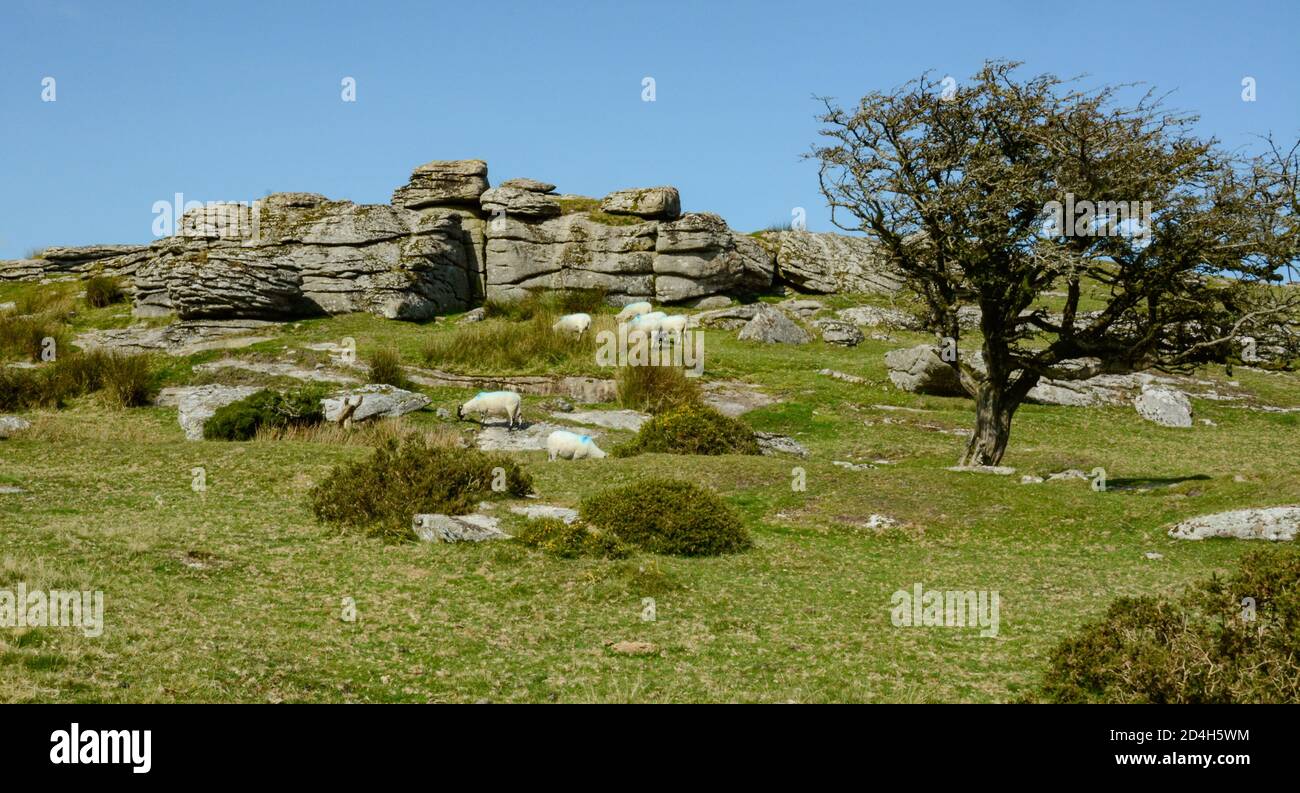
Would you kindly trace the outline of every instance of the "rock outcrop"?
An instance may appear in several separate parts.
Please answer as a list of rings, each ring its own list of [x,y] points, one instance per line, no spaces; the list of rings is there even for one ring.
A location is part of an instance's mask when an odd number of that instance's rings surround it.
[[[1169,529],[1168,535],[1176,539],[1199,540],[1211,538],[1261,539],[1273,541],[1289,541],[1294,539],[1300,526],[1300,506],[1284,506],[1280,507],[1238,510],[1201,516],[1180,522]]]
[[[387,318],[417,320],[471,308],[486,299],[512,300],[536,290],[600,289],[614,302],[650,300],[663,304],[694,304],[713,297],[754,295],[784,283],[812,292],[895,292],[902,282],[882,266],[873,247],[865,239],[800,231],[738,234],[714,213],[682,213],[679,191],[669,186],[618,190],[600,199],[554,194],[554,184],[527,178],[509,179],[493,189],[484,160],[431,161],[414,169],[407,184],[395,189],[390,205],[362,205],[310,193],[277,193],[251,204],[211,204],[184,213],[176,234],[143,246],[96,246],[46,249],[39,258],[0,262],[0,281],[75,278],[98,273],[121,277],[131,290],[137,316],[177,315],[182,319],[291,319],[310,315],[368,312]]]

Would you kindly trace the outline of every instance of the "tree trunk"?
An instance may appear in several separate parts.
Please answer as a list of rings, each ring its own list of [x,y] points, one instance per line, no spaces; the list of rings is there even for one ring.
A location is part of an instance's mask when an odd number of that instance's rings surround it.
[[[976,400],[976,427],[959,464],[973,466],[991,466],[999,464],[1006,450],[1014,414],[1028,392],[1038,382],[1039,376],[1022,372],[1014,381],[1007,383],[1004,378],[994,378],[990,370],[990,377],[979,384]]]

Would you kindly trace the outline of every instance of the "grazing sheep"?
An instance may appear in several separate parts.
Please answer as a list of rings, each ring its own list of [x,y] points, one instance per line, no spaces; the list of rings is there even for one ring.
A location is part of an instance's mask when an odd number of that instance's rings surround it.
[[[650,302],[644,301],[632,303],[627,305],[616,315],[616,319],[621,322],[637,316],[652,312],[652,306]]]
[[[586,313],[576,313],[562,316],[552,326],[553,331],[574,333],[580,339],[583,334],[591,325],[592,319],[590,315]]]
[[[522,425],[521,406],[521,399],[518,393],[511,391],[497,391],[493,392],[481,392],[457,408],[457,418],[463,420],[466,414],[473,413],[483,414],[484,418],[490,415],[499,414],[504,415],[509,421],[508,428],[512,429]]]
[[[678,342],[681,342],[688,319],[688,315],[674,315],[666,316],[659,324],[658,331],[662,334],[669,334],[675,337]]]
[[[557,430],[550,433],[547,439],[547,448],[549,455],[549,461],[553,462],[559,457],[565,459],[576,460],[588,458],[594,459],[606,458],[607,453],[600,449],[589,436],[581,435],[568,431]]]

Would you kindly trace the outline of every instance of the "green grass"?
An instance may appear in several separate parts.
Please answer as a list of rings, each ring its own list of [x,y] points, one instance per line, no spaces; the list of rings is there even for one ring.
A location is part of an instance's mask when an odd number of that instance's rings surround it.
[[[586,495],[653,476],[687,480],[715,491],[740,514],[755,547],[720,558],[560,559],[509,541],[476,545],[393,544],[319,526],[306,495],[336,464],[366,459],[368,447],[303,441],[185,442],[172,409],[142,408],[109,413],[92,398],[75,400],[66,410],[28,412],[33,431],[0,443],[0,480],[28,491],[0,496],[0,584],[103,590],[105,633],[95,640],[65,629],[0,630],[0,701],[903,701],[1005,701],[1036,687],[1055,645],[1122,595],[1176,593],[1194,581],[1229,570],[1250,544],[1230,541],[1182,542],[1166,538],[1162,528],[1181,518],[1227,509],[1300,502],[1298,418],[1195,399],[1196,414],[1218,424],[1177,431],[1142,421],[1131,408],[1080,409],[1027,405],[1018,412],[1005,464],[1019,468],[1013,478],[953,473],[964,439],[937,431],[971,426],[970,401],[899,393],[889,388],[882,353],[929,337],[905,332],[849,350],[821,344],[787,347],[738,342],[734,332],[707,332],[705,379],[745,379],[784,401],[744,416],[755,429],[790,434],[811,451],[810,457],[644,455],[574,463],[547,463],[543,452],[513,454],[532,476],[542,503],[576,506]],[[309,342],[356,338],[360,359],[389,346],[414,364],[430,336],[460,332],[453,320],[414,325],[354,315],[293,322],[269,343],[171,362],[166,376],[184,382],[195,363],[227,355],[272,356]],[[893,627],[890,594],[917,582],[928,588],[999,590],[1001,633],[981,639],[975,630]],[[1115,480],[1166,480],[1167,487],[1097,493],[1080,481],[1021,486],[1018,475],[1098,466]],[[1300,377],[1238,368],[1231,379],[1266,402],[1294,406]],[[454,389],[423,389],[435,402],[409,419],[415,427],[462,426],[432,414],[469,396]],[[653,642],[661,655],[623,658],[604,649],[622,639]],[[866,377],[859,386],[815,374],[826,367]],[[853,472],[830,463],[882,459],[894,464]],[[876,512],[899,521],[892,530],[865,527]],[[539,419],[545,398],[525,397],[525,417]],[[656,598],[657,621],[641,621],[644,597]],[[207,491],[190,489],[194,467],[206,469]],[[574,359],[568,371],[601,374],[594,362]],[[355,600],[358,620],[341,620],[343,598]],[[1217,366],[1199,375],[1217,383],[1229,380]],[[606,449],[631,435],[611,432],[601,439]],[[520,521],[498,505],[506,530]],[[910,407],[924,412],[880,410],[875,405]],[[802,467],[807,489],[791,488]]]

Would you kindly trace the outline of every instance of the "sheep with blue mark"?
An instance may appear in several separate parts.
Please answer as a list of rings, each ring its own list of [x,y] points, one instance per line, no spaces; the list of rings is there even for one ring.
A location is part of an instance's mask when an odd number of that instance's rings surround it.
[[[550,462],[554,462],[558,458],[572,460],[605,458],[608,454],[600,449],[589,436],[563,430],[555,430],[547,437],[547,448]]]
[[[508,428],[512,429],[518,426],[522,426],[521,398],[519,394],[512,391],[496,391],[492,392],[481,392],[457,408],[457,418],[463,420],[467,414],[480,414],[485,418],[491,415],[504,415],[508,420]]]
[[[591,326],[592,319],[590,315],[586,313],[576,313],[565,315],[559,318],[552,326],[552,331],[559,332],[573,333],[579,340],[585,332]]]
[[[620,322],[632,319],[637,316],[652,312],[652,306],[650,302],[646,301],[641,301],[628,304],[616,315],[616,320]]]

